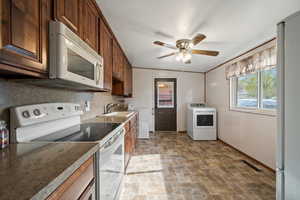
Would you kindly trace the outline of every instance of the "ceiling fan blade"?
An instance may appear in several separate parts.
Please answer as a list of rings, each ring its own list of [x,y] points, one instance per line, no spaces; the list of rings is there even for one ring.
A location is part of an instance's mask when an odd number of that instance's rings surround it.
[[[218,56],[219,54],[219,52],[218,51],[214,51],[202,50],[192,50],[191,53],[194,54],[206,55],[211,56]]]
[[[206,38],[207,37],[203,34],[197,34],[192,40],[193,45],[195,46],[200,43],[200,42]]]
[[[154,43],[153,41],[153,44],[166,47],[172,49],[176,49],[178,48],[174,46],[169,44],[164,43],[159,41],[155,41]]]
[[[189,60],[184,63],[186,64],[191,64],[191,60]]]
[[[156,58],[160,59],[171,56],[176,55],[176,52],[175,52],[162,56]]]

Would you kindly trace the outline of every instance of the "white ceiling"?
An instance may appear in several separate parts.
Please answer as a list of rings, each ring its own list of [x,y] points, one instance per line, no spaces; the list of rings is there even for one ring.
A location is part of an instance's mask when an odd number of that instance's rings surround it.
[[[143,67],[203,72],[260,44],[276,36],[276,25],[279,21],[300,9],[300,0],[191,0],[97,0],[103,13],[110,25],[132,65],[138,67]],[[159,60],[156,57],[172,52],[172,50],[164,47],[154,46],[153,41],[159,40],[167,43],[174,44],[177,39],[186,38],[191,38],[198,33],[204,33],[208,38],[194,48],[198,49],[213,50],[221,51],[219,57],[213,57],[198,55],[193,56],[191,65],[185,65],[175,60],[175,56]]]

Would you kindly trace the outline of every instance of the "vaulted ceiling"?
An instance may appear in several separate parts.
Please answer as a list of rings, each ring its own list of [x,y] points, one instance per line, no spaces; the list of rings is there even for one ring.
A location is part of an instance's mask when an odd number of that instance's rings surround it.
[[[138,67],[168,69],[204,72],[223,62],[276,36],[276,24],[286,17],[300,9],[300,0],[190,0],[97,0],[103,13],[110,25],[132,65]],[[154,41],[159,40],[174,45],[176,40],[184,38],[191,38],[198,33],[206,34],[207,38],[194,48],[206,50],[219,50],[221,54],[217,57],[213,57],[198,55],[192,56],[192,64],[186,64],[176,61],[175,57],[170,57],[159,60],[156,57],[171,53],[172,49],[153,45]]]

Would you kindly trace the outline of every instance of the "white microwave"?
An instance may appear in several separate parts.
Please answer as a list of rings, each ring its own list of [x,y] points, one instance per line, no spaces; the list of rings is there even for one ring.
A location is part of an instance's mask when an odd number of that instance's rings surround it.
[[[57,83],[53,82],[52,83],[57,86],[61,85],[62,87],[66,86],[70,88],[77,89],[103,89],[104,70],[103,69],[103,60],[101,56],[80,38],[67,27],[67,26],[60,22],[54,21],[50,21],[50,51],[49,55],[50,59],[49,72],[50,79],[54,79],[59,81]]]

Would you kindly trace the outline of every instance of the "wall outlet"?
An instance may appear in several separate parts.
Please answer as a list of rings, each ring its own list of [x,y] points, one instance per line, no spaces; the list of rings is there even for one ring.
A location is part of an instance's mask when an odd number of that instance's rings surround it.
[[[84,108],[85,112],[89,112],[91,109],[90,101],[85,101],[84,107],[85,109]]]

